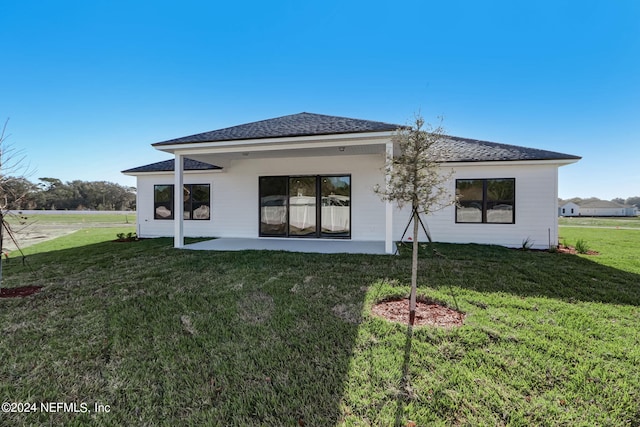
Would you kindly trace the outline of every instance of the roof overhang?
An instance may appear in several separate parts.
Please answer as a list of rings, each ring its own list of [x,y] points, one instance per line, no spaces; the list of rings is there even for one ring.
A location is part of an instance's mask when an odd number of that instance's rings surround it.
[[[513,166],[536,165],[547,165],[560,167],[578,162],[582,158],[572,158],[570,159],[551,159],[537,160],[533,159],[529,160],[518,160],[496,161],[475,161],[453,162],[441,162],[443,166],[455,167],[474,166]]]
[[[320,135],[298,137],[272,138],[209,142],[185,143],[158,146],[154,145],[156,149],[173,154],[179,154],[192,159],[220,166],[226,168],[233,160],[252,159],[337,156],[381,154],[385,153],[385,145],[391,141],[394,132],[379,132],[354,133],[344,134]]]
[[[179,152],[184,154],[188,153],[199,154],[229,153],[238,152],[255,151],[290,150],[327,147],[332,147],[377,144],[386,144],[395,132],[371,132],[340,134],[304,136],[300,137],[272,138],[219,141],[211,142],[181,143],[170,145],[164,145],[152,144],[156,149],[171,153]]]
[[[123,171],[122,174],[129,176],[138,176],[142,175],[144,176],[161,175],[165,175],[169,174],[173,175],[174,171],[170,170],[171,171],[147,171],[129,172]],[[218,173],[222,173],[225,171],[222,169],[208,169],[204,170],[184,170],[183,173],[185,175],[194,175],[205,174]]]

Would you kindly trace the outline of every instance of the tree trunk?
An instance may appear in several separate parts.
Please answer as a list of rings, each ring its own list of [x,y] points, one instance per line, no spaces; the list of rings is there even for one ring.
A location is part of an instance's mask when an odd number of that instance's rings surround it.
[[[3,247],[3,240],[4,218],[4,214],[5,213],[0,210],[0,289],[2,288],[2,284],[3,276],[2,267]]]
[[[418,240],[418,234],[419,230],[418,225],[419,221],[418,212],[414,205],[412,214],[413,226],[413,236],[412,259],[412,267],[411,286],[409,308],[410,315],[409,318],[409,324],[414,326],[416,306],[417,283],[418,261],[418,251],[419,247]]]

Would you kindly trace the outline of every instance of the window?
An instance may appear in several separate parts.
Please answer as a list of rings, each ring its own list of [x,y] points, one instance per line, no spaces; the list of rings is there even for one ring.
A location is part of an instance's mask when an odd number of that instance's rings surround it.
[[[210,184],[185,184],[183,188],[184,205],[183,214],[183,218],[187,220],[210,220]],[[173,211],[174,205],[174,185],[154,185],[154,219],[174,219]]]
[[[328,176],[272,176],[259,178],[260,230],[260,236],[299,237],[336,237],[349,238],[351,214],[350,206],[351,192],[351,179],[350,175]]]
[[[460,179],[456,180],[456,192],[459,198],[459,205],[456,209],[456,223],[487,223],[510,224],[515,223],[515,178],[501,178],[499,179]]]
[[[260,235],[265,236],[285,236],[287,228],[287,186],[286,177],[260,177],[259,182],[260,204]]]
[[[154,185],[154,219],[173,219],[173,191],[174,185]]]

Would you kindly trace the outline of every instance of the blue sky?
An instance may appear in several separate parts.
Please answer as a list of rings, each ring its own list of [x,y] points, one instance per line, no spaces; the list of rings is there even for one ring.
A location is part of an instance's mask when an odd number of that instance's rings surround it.
[[[217,2],[211,1],[72,1],[27,0],[2,3],[0,10],[0,119],[10,118],[8,143],[24,152],[34,173],[29,178],[52,177],[68,180],[106,180],[134,186],[136,179],[119,174],[121,170],[169,158],[149,145],[157,141],[304,111],[406,124],[419,109],[427,121],[434,122],[442,115],[448,134],[582,155],[581,162],[560,169],[559,197],[616,197],[640,196],[640,4],[637,0],[565,1],[332,1]]]

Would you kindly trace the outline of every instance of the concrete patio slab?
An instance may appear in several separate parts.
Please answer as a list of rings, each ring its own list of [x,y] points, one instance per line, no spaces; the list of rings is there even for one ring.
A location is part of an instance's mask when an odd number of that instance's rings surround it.
[[[230,251],[257,250],[277,250],[295,252],[320,253],[342,253],[365,254],[385,254],[385,245],[384,241],[362,241],[321,239],[269,238],[252,239],[246,238],[220,238],[184,245],[184,249],[197,250]]]

